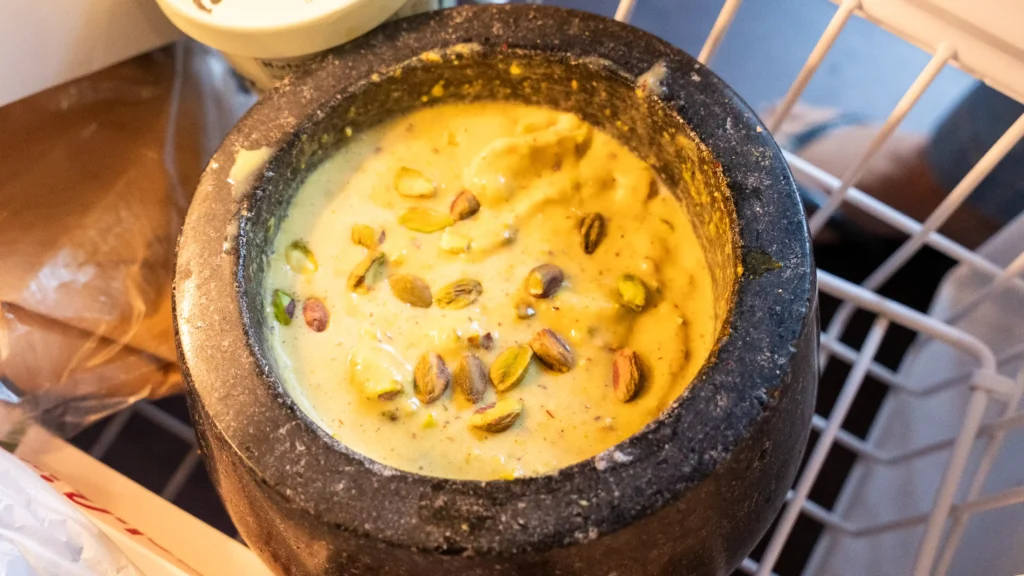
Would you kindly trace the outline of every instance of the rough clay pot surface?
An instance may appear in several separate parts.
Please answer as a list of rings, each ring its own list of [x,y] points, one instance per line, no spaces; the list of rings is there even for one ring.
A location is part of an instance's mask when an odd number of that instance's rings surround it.
[[[422,15],[386,26],[339,49],[266,96],[234,128],[204,173],[180,238],[174,290],[177,337],[199,440],[217,488],[243,538],[276,571],[289,574],[494,575],[728,574],[758,541],[779,509],[797,469],[809,430],[817,377],[817,299],[807,229],[792,179],[778,148],[749,107],[717,77],[687,55],[649,34],[598,16],[554,8],[519,5],[464,8]],[[572,111],[621,140],[649,162],[690,211],[711,268],[723,333],[717,351],[682,397],[642,431],[603,454],[546,476],[476,483],[427,477],[380,466],[350,451],[310,422],[282,389],[267,349],[261,280],[272,224],[281,220],[298,185],[324,159],[344,145],[345,127],[358,131],[415,108],[439,79],[446,79],[444,102],[491,99],[517,100]],[[237,153],[267,146],[275,150],[267,165],[250,183],[227,181]],[[662,61],[667,72],[661,97],[637,95],[634,78]],[[512,61],[524,72],[509,73]]]

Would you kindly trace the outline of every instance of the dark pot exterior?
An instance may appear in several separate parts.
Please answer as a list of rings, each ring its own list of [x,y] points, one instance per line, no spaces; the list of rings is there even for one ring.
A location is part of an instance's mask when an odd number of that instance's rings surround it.
[[[200,446],[218,490],[245,541],[276,571],[283,574],[610,575],[728,574],[757,543],[781,506],[797,470],[809,432],[817,379],[817,298],[807,229],[792,178],[779,150],[750,108],[716,76],[684,53],[639,30],[593,15],[547,7],[494,5],[437,12],[397,22],[345,46],[269,94],[233,130],[205,171],[179,241],[174,300],[178,344]],[[469,43],[475,49],[444,52],[454,63],[452,78],[476,78],[513,60],[534,64],[536,84],[524,88],[524,79],[498,81],[494,90],[461,94],[464,100],[502,97],[571,110],[623,140],[649,161],[662,178],[679,189],[692,214],[716,231],[703,237],[722,300],[723,336],[716,353],[686,392],[656,421],[608,452],[544,477],[478,483],[425,477],[367,462],[321,431],[294,404],[280,386],[261,336],[264,317],[260,281],[268,227],[284,215],[297,182],[342,144],[329,140],[350,124],[359,129],[409,109],[423,84],[437,77],[434,57],[422,53]],[[238,149],[274,148],[266,168],[250,183],[232,184],[227,179]],[[668,69],[662,94],[629,100],[634,79],[660,61]],[[732,195],[687,196],[688,183],[726,178]],[[670,129],[689,134],[700,146],[668,146],[657,137]],[[370,75],[415,60],[400,81],[392,74],[379,82]],[[579,92],[553,86],[570,76],[581,79]],[[613,102],[618,126],[606,117]]]

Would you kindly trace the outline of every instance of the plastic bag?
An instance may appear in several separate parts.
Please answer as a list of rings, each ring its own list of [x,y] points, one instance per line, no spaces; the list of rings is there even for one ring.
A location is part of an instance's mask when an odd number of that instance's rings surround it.
[[[141,572],[105,534],[35,472],[13,455],[0,449],[0,573],[8,576],[63,575],[143,576]]]
[[[170,305],[170,289],[176,238],[201,170],[228,130],[253,100],[219,55],[195,43],[184,41],[0,108],[0,250],[0,384],[21,402],[24,411],[67,436],[94,420],[143,397],[157,398],[179,390]]]

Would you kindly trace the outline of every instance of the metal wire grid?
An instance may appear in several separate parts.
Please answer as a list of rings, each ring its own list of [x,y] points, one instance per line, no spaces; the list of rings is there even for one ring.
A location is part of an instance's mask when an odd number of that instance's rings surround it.
[[[192,426],[184,422],[146,400],[142,400],[131,405],[110,418],[99,435],[89,448],[89,454],[100,461],[104,458],[133,415],[139,415],[188,445],[188,451],[161,489],[159,495],[166,500],[173,501],[177,498],[192,472],[200,461],[196,438]]]
[[[928,50],[933,56],[904,94],[862,154],[839,178],[790,153],[785,153],[793,171],[817,183],[830,197],[808,220],[814,236],[844,204],[850,204],[908,235],[904,243],[858,286],[819,269],[819,290],[843,301],[821,338],[822,370],[834,356],[852,366],[829,415],[815,415],[813,425],[819,434],[759,561],[747,558],[740,569],[755,576],[768,576],[772,571],[801,513],[832,529],[853,536],[884,533],[919,524],[926,526],[914,563],[914,576],[943,575],[947,572],[970,515],[995,508],[1024,503],[1024,486],[982,496],[987,476],[1009,428],[1024,426],[1024,415],[1017,413],[1024,387],[1024,369],[1015,380],[999,373],[999,365],[1024,356],[1024,344],[997,358],[984,342],[950,325],[1003,289],[1024,287],[1018,276],[1024,269],[1024,252],[1005,269],[936,232],[1024,135],[1024,114],[998,140],[922,224],[853,187],[869,163],[895,131],[945,65],[957,65],[955,43],[945,41]],[[930,512],[866,525],[854,525],[808,498],[831,448],[837,443],[858,456],[884,465],[909,461],[942,450],[952,450]],[[968,386],[971,391],[959,434],[899,453],[884,453],[841,427],[868,373],[897,393],[925,397],[954,386]],[[875,292],[926,245],[991,277],[989,286],[943,319],[929,316],[884,298]],[[977,359],[977,368],[921,390],[909,386],[898,375],[874,361],[883,338],[893,322],[914,330],[920,337],[937,339]],[[766,127],[774,132],[785,120],[852,15],[862,7],[860,0],[843,0]],[[741,2],[737,0],[726,1],[698,58],[706,64],[724,36]],[[875,313],[875,320],[859,351],[839,341],[857,308]],[[972,478],[964,478],[967,460],[977,439],[985,441],[981,461]],[[982,425],[987,404],[993,399],[1004,404],[1000,419]],[[962,482],[970,482],[964,502],[954,505],[954,497]],[[619,14],[629,14],[635,1],[622,0]]]
[[[814,236],[844,204],[853,206],[907,235],[904,244],[858,286],[822,270],[818,271],[819,290],[843,302],[820,339],[822,370],[833,358],[852,365],[829,415],[814,415],[812,425],[818,437],[759,560],[746,558],[739,569],[751,575],[770,576],[799,517],[804,515],[831,529],[854,537],[882,534],[915,525],[925,525],[925,533],[916,552],[914,576],[945,575],[970,516],[984,511],[1024,503],[1024,486],[982,495],[985,481],[1007,431],[1024,427],[1024,413],[1017,412],[1024,389],[1024,370],[1014,379],[999,373],[1000,366],[1024,358],[1024,342],[997,357],[984,342],[951,325],[1004,288],[1023,290],[1024,252],[1004,268],[936,231],[1024,135],[1024,114],[1009,128],[924,222],[919,222],[852,186],[945,65],[957,65],[955,44],[943,41],[929,51],[933,56],[901,98],[862,155],[845,174],[835,176],[792,153],[784,152],[792,170],[829,192],[829,199],[808,221]],[[930,512],[861,525],[856,524],[808,498],[831,448],[837,444],[861,459],[885,466],[905,462],[951,448],[951,455]],[[959,434],[898,452],[885,452],[841,427],[867,375],[888,386],[891,392],[921,399],[957,386],[967,386],[971,391]],[[875,292],[926,245],[960,263],[991,277],[988,287],[944,318],[932,317],[881,296]],[[911,329],[921,338],[934,338],[977,360],[977,368],[951,376],[924,389],[912,386],[893,371],[874,360],[884,337],[893,323]],[[112,417],[89,451],[93,457],[102,458],[132,415],[138,414],[187,443],[191,448],[159,493],[165,499],[174,500],[199,461],[192,427],[144,400]],[[843,0],[767,125],[769,131],[777,129],[791,111],[852,15],[861,8],[861,0]],[[697,58],[706,65],[725,36],[742,0],[726,0]],[[859,351],[840,341],[853,315],[859,309],[875,314],[875,319]],[[985,441],[980,464],[971,478],[964,478],[966,462],[977,439]],[[629,22],[638,0],[621,0],[614,15],[617,20]],[[1000,418],[983,424],[984,411],[992,399],[1004,405]],[[963,482],[970,482],[965,500],[954,504],[955,492]]]

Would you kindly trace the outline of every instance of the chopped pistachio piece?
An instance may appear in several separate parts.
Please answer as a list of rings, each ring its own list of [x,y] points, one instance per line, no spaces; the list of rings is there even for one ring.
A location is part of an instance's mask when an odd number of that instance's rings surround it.
[[[462,309],[474,303],[483,292],[482,284],[476,280],[467,278],[463,278],[445,286],[440,289],[435,299],[439,307],[446,309]]]
[[[406,197],[421,198],[426,198],[434,196],[436,192],[436,184],[418,170],[403,166],[399,168],[394,178],[394,186],[398,194]]]
[[[389,260],[389,266],[393,269],[400,268],[406,261],[408,256],[407,251],[404,250],[392,255]]]
[[[453,225],[454,221],[449,215],[425,208],[411,208],[400,216],[398,220],[399,224],[406,228],[417,232],[428,233],[437,232]]]
[[[480,209],[480,205],[475,195],[467,190],[462,190],[455,198],[450,206],[450,213],[453,219],[457,221],[468,219],[477,213]]]
[[[606,224],[603,215],[599,213],[589,213],[584,216],[580,223],[580,230],[582,241],[582,246],[586,254],[590,254],[594,253],[605,237],[606,231]]]
[[[647,290],[646,286],[642,280],[636,276],[631,274],[624,274],[619,279],[617,285],[620,303],[625,306],[636,312],[641,312],[647,304]]]
[[[362,224],[357,224],[352,227],[350,236],[351,240],[354,244],[362,246],[370,250],[375,250],[383,243],[385,236],[383,228],[379,232],[370,226]]]
[[[365,381],[363,387],[368,397],[377,399],[383,401],[389,401],[398,397],[403,391],[403,384],[398,380],[388,380],[371,382]]]
[[[272,306],[275,318],[278,323],[285,326],[290,325],[295,312],[296,304],[294,298],[288,293],[281,290],[274,290],[272,296]]]
[[[532,269],[527,276],[525,283],[526,290],[531,295],[538,298],[548,298],[555,294],[562,284],[564,280],[564,273],[559,267],[553,264],[546,263],[538,266]]]
[[[518,300],[516,304],[516,316],[521,319],[527,319],[533,317],[536,313],[533,303],[529,298],[524,297]]]
[[[438,244],[441,249],[454,254],[459,254],[469,252],[471,245],[471,238],[454,232],[449,228],[443,232]]]
[[[348,277],[347,284],[350,291],[361,293],[368,292],[384,275],[387,265],[387,256],[382,252],[371,252],[355,267]]]
[[[511,427],[518,419],[524,408],[523,400],[508,398],[483,407],[475,411],[470,417],[469,422],[470,426],[487,432],[496,433],[504,431]]]
[[[494,336],[489,332],[482,334],[474,334],[467,337],[467,342],[471,348],[481,348],[485,350],[490,350],[494,341]]]
[[[405,388],[405,383],[410,381],[412,376],[410,368],[390,350],[375,344],[365,343],[357,345],[349,357],[349,382],[362,390],[365,396],[370,399],[385,401],[393,400],[403,393]]]
[[[288,265],[294,272],[307,275],[316,272],[318,268],[317,260],[304,241],[300,240],[296,240],[286,248],[285,259]]]

